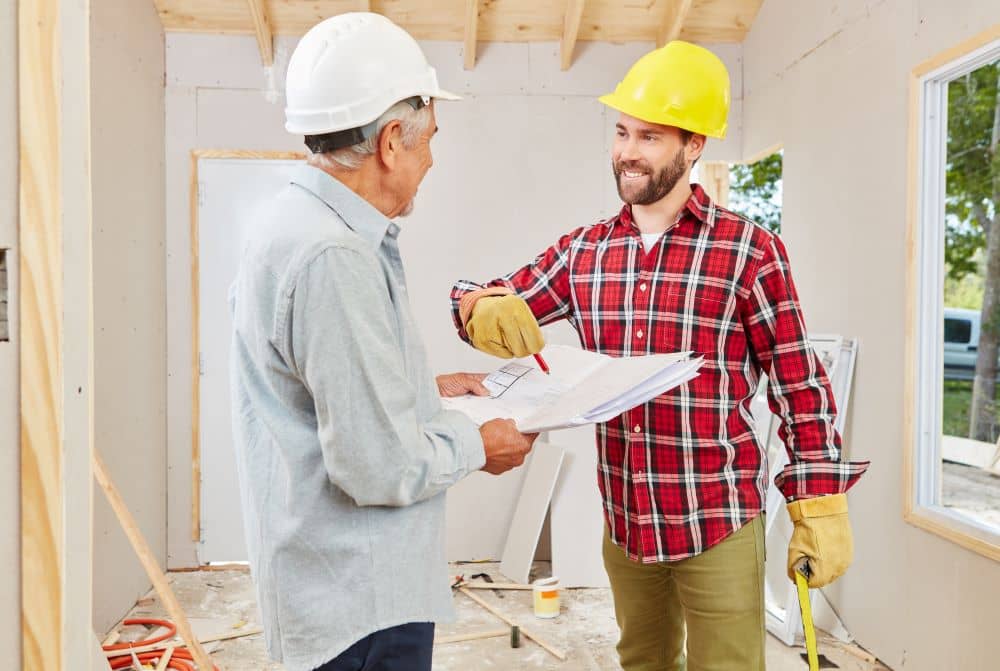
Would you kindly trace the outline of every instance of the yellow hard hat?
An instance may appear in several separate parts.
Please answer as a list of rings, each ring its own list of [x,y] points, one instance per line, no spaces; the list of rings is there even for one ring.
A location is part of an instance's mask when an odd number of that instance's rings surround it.
[[[709,50],[687,42],[675,40],[645,55],[634,64],[612,93],[600,97],[600,101],[614,109],[647,122],[673,126],[699,134],[721,139],[725,137],[730,99],[730,84],[727,69],[721,60]]]

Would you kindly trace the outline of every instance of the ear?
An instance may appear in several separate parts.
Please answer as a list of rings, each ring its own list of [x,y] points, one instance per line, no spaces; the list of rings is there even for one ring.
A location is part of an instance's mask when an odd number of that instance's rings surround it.
[[[401,122],[398,120],[392,120],[383,128],[379,136],[377,152],[380,161],[386,168],[391,170],[396,166],[402,147],[402,135]]]
[[[704,149],[706,142],[706,136],[698,134],[693,134],[688,140],[687,144],[685,146],[685,158],[692,163],[700,158]]]

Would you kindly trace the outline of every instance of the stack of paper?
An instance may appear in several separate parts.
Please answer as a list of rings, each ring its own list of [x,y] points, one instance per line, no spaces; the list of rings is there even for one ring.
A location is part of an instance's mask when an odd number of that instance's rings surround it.
[[[665,354],[616,358],[567,346],[550,345],[542,353],[552,373],[547,375],[539,369],[532,358],[514,360],[490,374],[484,383],[491,392],[491,397],[467,396],[441,399],[445,407],[463,412],[480,424],[497,417],[514,419],[521,432],[532,433],[607,421],[664,393],[692,379],[703,362],[702,358],[692,358],[689,353]]]

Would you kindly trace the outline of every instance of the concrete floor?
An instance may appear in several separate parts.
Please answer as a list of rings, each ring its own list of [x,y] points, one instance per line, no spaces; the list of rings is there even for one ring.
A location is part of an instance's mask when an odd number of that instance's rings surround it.
[[[566,661],[560,661],[534,643],[523,638],[521,648],[511,648],[507,637],[443,644],[435,646],[434,671],[520,670],[526,669],[572,671],[620,671],[615,648],[618,636],[610,593],[608,589],[575,589],[561,591],[562,614],[550,621],[533,617],[530,592],[476,590],[477,594],[503,612],[569,654]],[[199,638],[258,625],[257,608],[252,584],[248,573],[240,571],[207,571],[188,573],[170,573],[170,581]],[[281,671],[283,666],[268,661],[261,634],[211,645],[213,659],[224,671]],[[502,622],[465,596],[455,593],[457,623],[438,626],[438,637],[506,628]],[[768,635],[766,655],[768,671],[804,671],[808,667],[799,656],[801,649],[789,648]],[[820,651],[844,671],[870,671],[887,667],[861,660],[831,641],[820,643]],[[141,601],[128,617],[162,617],[166,615],[154,593]],[[488,573],[499,581],[503,580],[496,564],[452,566],[452,574]],[[536,568],[538,575],[548,575],[548,564],[538,561]],[[123,641],[137,637],[140,631],[124,629]]]

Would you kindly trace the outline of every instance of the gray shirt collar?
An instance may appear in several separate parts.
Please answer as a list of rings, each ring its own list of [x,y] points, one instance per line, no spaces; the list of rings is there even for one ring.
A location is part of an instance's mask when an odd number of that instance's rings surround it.
[[[391,221],[373,206],[338,180],[320,169],[307,165],[301,165],[295,169],[291,181],[320,199],[339,215],[347,225],[377,250],[386,236],[396,238],[400,230],[399,226]]]

